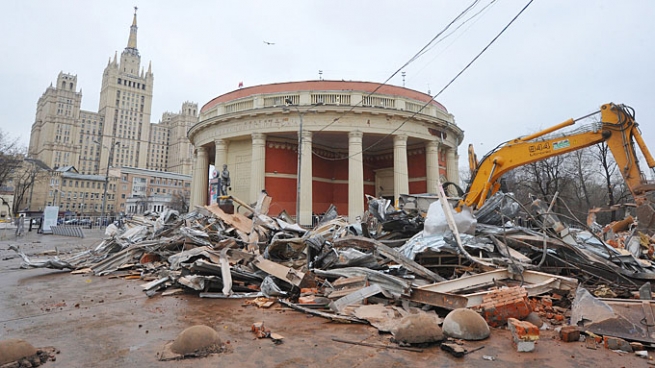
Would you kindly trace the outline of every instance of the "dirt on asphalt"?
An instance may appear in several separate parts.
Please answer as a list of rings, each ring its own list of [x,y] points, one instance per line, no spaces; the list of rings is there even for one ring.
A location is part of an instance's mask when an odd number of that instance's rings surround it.
[[[424,347],[421,353],[337,343],[334,338],[370,343],[389,344],[390,335],[378,333],[376,329],[367,325],[334,323],[322,318],[309,316],[276,304],[267,310],[245,305],[243,300],[202,299],[195,294],[147,297],[140,286],[144,281],[86,275],[73,275],[69,272],[44,269],[19,270],[20,260],[8,247],[16,243],[31,257],[56,248],[61,252],[81,250],[100,243],[101,232],[89,232],[85,239],[31,235],[26,239],[0,241],[0,340],[16,338],[25,340],[37,347],[54,346],[60,351],[55,361],[47,362],[43,367],[209,367],[222,366],[245,367],[405,367],[437,366],[446,367],[514,367],[518,366],[553,367],[647,367],[650,361],[627,353],[617,353],[604,348],[590,349],[585,342],[565,343],[556,338],[553,330],[543,331],[533,353],[518,353],[512,345],[510,332],[505,329],[492,329],[490,338],[482,341],[464,343],[467,349],[484,348],[457,359],[436,346]],[[227,348],[225,352],[207,357],[163,362],[157,359],[164,346],[186,328],[198,324],[214,327]],[[264,320],[268,329],[285,337],[282,344],[275,344],[271,339],[256,339],[251,330],[252,323]]]

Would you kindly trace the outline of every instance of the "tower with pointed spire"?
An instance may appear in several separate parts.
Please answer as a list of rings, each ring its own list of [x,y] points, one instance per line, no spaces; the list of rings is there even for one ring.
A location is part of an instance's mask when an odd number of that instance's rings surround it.
[[[126,47],[119,56],[117,51],[110,57],[103,72],[99,103],[97,112],[81,110],[82,90],[78,88],[77,75],[60,72],[56,79],[56,83],[49,86],[38,101],[35,120],[33,124],[28,154],[30,158],[41,160],[52,169],[51,173],[59,169],[75,173],[75,181],[52,177],[48,180],[36,180],[33,189],[34,198],[40,198],[27,204],[30,210],[42,210],[45,206],[58,205],[63,210],[86,214],[100,215],[103,201],[98,194],[105,194],[100,185],[109,180],[105,213],[125,212],[136,199],[132,190],[123,188],[126,182],[121,182],[120,189],[116,183],[124,170],[138,171],[145,176],[164,178],[162,190],[152,194],[160,204],[157,208],[162,209],[173,195],[184,194],[188,198],[188,188],[183,180],[190,180],[193,152],[193,147],[186,135],[189,128],[198,121],[198,105],[192,102],[185,102],[180,113],[165,113],[162,121],[151,123],[154,75],[151,61],[144,69],[137,45],[137,8],[135,7]],[[141,182],[146,184],[146,177],[141,177]],[[160,183],[159,179],[150,182]]]
[[[108,148],[118,140],[121,144],[115,147],[113,166],[126,166],[147,168],[148,146],[148,138],[150,134],[150,123],[154,78],[150,62],[147,73],[141,67],[141,58],[137,45],[137,9],[136,6],[130,30],[127,45],[121,54],[118,61],[116,53],[104,70],[98,112],[105,117],[102,143]],[[109,160],[109,150],[101,150],[100,161],[100,171],[104,170]]]

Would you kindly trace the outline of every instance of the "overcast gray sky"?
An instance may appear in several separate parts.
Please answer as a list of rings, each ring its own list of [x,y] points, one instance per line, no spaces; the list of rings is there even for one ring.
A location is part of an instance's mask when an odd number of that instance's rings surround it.
[[[318,79],[320,69],[325,79],[383,82],[473,1],[400,1],[396,0],[328,1],[120,1],[38,1],[8,0],[3,5],[0,69],[0,128],[27,145],[38,99],[61,71],[78,75],[78,88],[83,90],[82,109],[97,111],[102,72],[109,58],[126,47],[134,5],[138,6],[138,46],[145,68],[151,60],[155,77],[152,119],[157,122],[165,111],[178,112],[183,101],[195,101],[201,106],[216,96],[234,90],[242,80],[245,86],[277,82]],[[466,133],[460,150],[460,166],[465,166],[466,144],[474,143],[479,156],[502,142],[594,111],[607,102],[624,103],[633,107],[648,145],[655,152],[655,21],[655,2],[646,0],[536,0],[514,24],[463,75],[437,98],[455,116],[456,122]],[[529,0],[499,0],[405,68],[407,87],[436,95],[514,16]],[[468,16],[479,11],[492,0],[481,0]],[[402,86],[400,73],[389,83]]]

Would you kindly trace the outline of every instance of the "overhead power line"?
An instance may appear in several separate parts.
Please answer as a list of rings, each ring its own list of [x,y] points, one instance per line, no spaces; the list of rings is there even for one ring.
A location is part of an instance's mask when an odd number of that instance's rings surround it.
[[[361,151],[347,157],[349,158],[367,151],[376,146],[403,127],[406,122],[407,122],[422,111],[433,101],[439,96],[453,83],[476,61],[486,52],[489,48],[518,18],[533,2],[535,0],[529,0],[527,4],[521,9],[481,51],[463,68],[436,94],[432,96],[430,100],[423,104],[421,108],[403,121],[398,127],[394,129],[383,137]],[[345,159],[342,158],[338,160]]]

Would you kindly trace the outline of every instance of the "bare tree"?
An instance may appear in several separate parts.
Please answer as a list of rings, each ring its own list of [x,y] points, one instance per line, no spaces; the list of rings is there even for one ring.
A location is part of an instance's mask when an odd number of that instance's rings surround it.
[[[0,187],[5,186],[8,180],[12,177],[15,170],[20,167],[25,149],[19,144],[18,139],[14,139],[0,129]]]
[[[39,174],[43,169],[38,166],[33,160],[26,159],[20,167],[15,172],[13,176],[14,190],[14,207],[13,209],[14,213],[18,213],[21,208],[25,208],[31,206],[32,194],[34,184],[40,180],[44,180],[44,176],[39,176]]]
[[[529,201],[528,194],[533,194],[543,198],[551,198],[557,191],[562,196],[567,196],[566,190],[572,187],[572,181],[565,167],[565,162],[568,158],[568,155],[561,155],[552,157],[525,165],[514,170],[514,178],[513,180],[518,199],[523,202]]]
[[[168,203],[168,207],[172,209],[177,211],[182,214],[187,213],[189,210],[189,198],[184,195],[180,193],[174,193],[171,198],[170,202]]]
[[[601,170],[600,174],[604,180],[605,186],[605,192],[607,196],[607,201],[605,204],[610,207],[618,203],[615,197],[615,190],[620,187],[619,183],[616,179],[618,175],[618,168],[612,156],[611,157],[608,145],[604,142],[595,145],[597,149],[596,153],[596,157],[600,164]],[[616,211],[611,211],[610,221],[616,221]],[[622,177],[619,182],[623,183]]]

